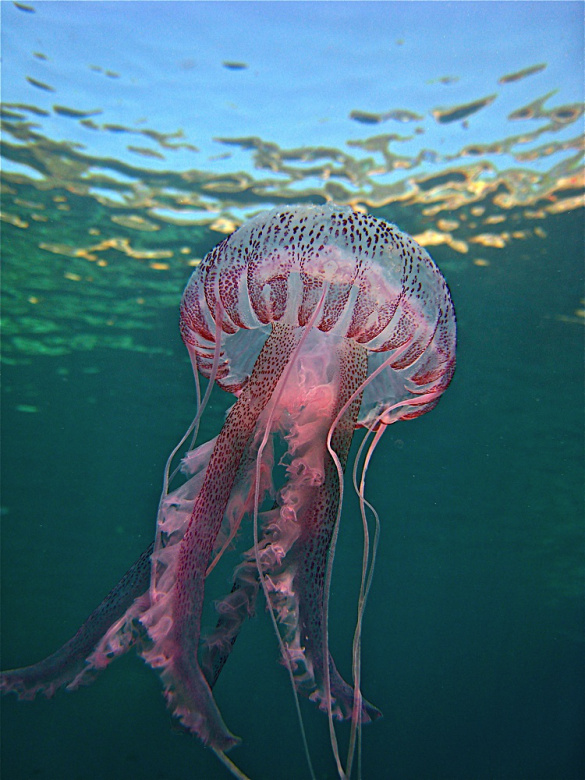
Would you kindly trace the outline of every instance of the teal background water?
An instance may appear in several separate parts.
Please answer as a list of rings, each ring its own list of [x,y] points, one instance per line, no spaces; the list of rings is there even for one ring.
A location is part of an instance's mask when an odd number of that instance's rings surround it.
[[[368,473],[368,496],[382,517],[382,540],[363,636],[363,692],[385,715],[363,731],[363,777],[403,780],[570,780],[584,776],[583,557],[583,216],[576,140],[582,132],[582,7],[581,3],[306,3],[32,3],[33,13],[2,2],[2,95],[7,115],[3,167],[3,321],[2,454],[2,669],[40,660],[67,639],[151,539],[165,459],[194,414],[191,370],[177,328],[179,299],[193,264],[223,237],[217,219],[236,222],[262,207],[294,200],[355,202],[417,236],[430,230],[450,238],[428,248],[451,286],[459,327],[458,367],[453,383],[433,413],[388,429]],[[174,730],[155,675],[132,653],[114,663],[91,687],[31,703],[2,700],[2,778],[225,778],[228,774],[199,742]],[[262,608],[237,643],[215,690],[225,721],[245,741],[231,756],[252,778],[292,780],[308,777],[288,682],[267,617]],[[340,535],[332,593],[332,649],[342,671],[348,676],[362,532],[354,498],[349,497]],[[309,701],[301,703],[318,778],[335,778],[325,718]],[[471,103],[494,92],[498,99],[460,121],[435,122],[429,110]],[[201,429],[201,442],[217,434],[230,399],[216,390]],[[352,111],[380,113],[406,108],[424,118],[408,124],[390,119],[369,124],[349,118]],[[412,136],[380,158],[372,138],[393,133]],[[545,70],[497,87],[499,77],[545,61]],[[54,106],[100,111],[94,128]],[[529,104],[534,116],[513,125],[509,113]],[[154,135],[135,135],[146,127],[163,135],[163,142],[197,145],[170,150]],[[551,106],[572,107],[574,121],[554,119]],[[473,240],[488,233],[500,239],[491,245]],[[488,166],[484,178],[468,171],[483,162]],[[220,144],[216,137],[257,139]],[[233,70],[221,63],[240,62],[248,68]],[[538,101],[555,88],[552,103]],[[378,174],[387,189],[370,184]]]

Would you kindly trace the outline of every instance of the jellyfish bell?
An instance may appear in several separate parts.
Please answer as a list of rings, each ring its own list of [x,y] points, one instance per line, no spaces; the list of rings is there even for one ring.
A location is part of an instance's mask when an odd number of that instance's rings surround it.
[[[58,686],[77,687],[135,643],[144,659],[160,674],[168,704],[183,726],[209,745],[236,776],[243,776],[224,753],[239,742],[224,723],[212,691],[245,621],[254,614],[258,595],[262,591],[294,693],[306,748],[297,694],[308,696],[327,713],[333,754],[340,778],[351,776],[356,737],[362,725],[380,714],[361,694],[361,625],[373,571],[378,534],[378,515],[365,499],[365,475],[375,447],[387,425],[424,414],[435,406],[451,380],[455,366],[456,325],[452,302],[444,279],[426,251],[392,225],[342,206],[292,206],[259,214],[214,248],[195,270],[182,296],[180,329],[195,371],[210,380],[192,427],[196,429],[214,383],[237,396],[217,439],[190,449],[182,462],[183,484],[169,492],[169,458],[154,542],[68,644],[48,659],[33,666],[4,673],[1,685],[25,698],[42,691],[50,695]],[[342,678],[329,652],[328,609],[332,567],[343,502],[345,469],[355,428],[367,429],[353,467],[353,481],[359,497],[364,533],[363,563],[353,646],[351,684]],[[231,592],[217,604],[217,625],[202,639],[201,619],[206,596],[206,582],[220,558],[238,541],[247,538],[247,545],[234,572]],[[341,758],[334,723],[335,719],[351,721],[347,758]],[[284,452],[279,482],[275,477],[275,438]]]

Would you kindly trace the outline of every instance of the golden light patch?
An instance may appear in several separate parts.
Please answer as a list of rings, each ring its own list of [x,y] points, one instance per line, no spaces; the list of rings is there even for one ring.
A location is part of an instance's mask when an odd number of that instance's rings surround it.
[[[579,208],[585,206],[585,195],[578,195],[573,197],[560,200],[546,207],[546,211],[552,214],[556,214]]]
[[[458,228],[459,226],[459,222],[455,220],[439,219],[437,222],[437,226],[441,231],[450,232]]]
[[[468,245],[466,241],[450,238],[452,239],[447,242],[451,249],[460,253],[468,253]]]
[[[57,254],[63,255],[69,257],[76,257],[79,250],[76,248],[68,245],[62,244],[53,244],[42,242],[39,244],[39,248],[52,253]]]
[[[469,242],[480,244],[484,246],[496,248],[503,248],[507,245],[504,239],[504,234],[501,235],[486,233],[471,237]]]
[[[12,225],[19,228],[24,229],[29,227],[29,223],[23,220],[16,215],[9,214],[5,212],[0,212],[0,220],[7,222]]]
[[[442,244],[446,244],[455,251],[462,253],[468,253],[468,245],[465,241],[454,239],[450,233],[428,230],[423,233],[412,237],[422,246],[434,246]]]
[[[445,233],[442,233],[429,229],[423,233],[413,236],[413,239],[422,246],[434,246],[446,243],[447,237]]]
[[[236,222],[230,219],[226,218],[217,218],[209,227],[213,230],[221,233],[230,234],[236,230],[238,226]]]
[[[129,215],[114,215],[110,217],[111,221],[122,226],[135,230],[150,232],[152,232],[160,230],[160,226],[138,215],[131,214]]]

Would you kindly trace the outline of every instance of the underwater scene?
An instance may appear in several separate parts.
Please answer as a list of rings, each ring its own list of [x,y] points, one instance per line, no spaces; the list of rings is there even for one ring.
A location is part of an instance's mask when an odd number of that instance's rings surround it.
[[[326,586],[330,591],[324,622],[336,670],[300,643],[308,674],[325,681],[294,702],[291,644],[265,606],[269,591],[285,585],[286,573],[256,564],[272,509],[251,490],[225,557],[205,570],[201,648],[213,633],[221,606],[238,593],[233,567],[250,575],[257,602],[201,689],[213,688],[210,711],[231,733],[223,742],[201,726],[173,717],[173,696],[153,671],[160,659],[128,633],[108,634],[106,669],[89,686],[21,702],[12,692],[0,699],[2,778],[173,780],[387,778],[391,780],[577,780],[585,775],[584,204],[584,56],[582,2],[57,2],[0,2],[2,58],[1,231],[2,671],[38,663],[66,643],[137,559],[160,566],[167,541],[158,511],[167,461],[199,409],[190,356],[201,371],[201,396],[210,375],[218,378],[200,416],[196,445],[245,437],[241,387],[208,347],[191,343],[188,280],[219,243],[246,254],[258,229],[319,219],[346,224],[348,238],[388,236],[426,268],[441,313],[424,349],[433,348],[433,371],[415,375],[428,406],[395,416],[372,403],[366,380],[359,426],[343,454],[326,422],[321,446],[348,462],[338,523],[327,548]],[[310,335],[290,347],[302,368],[288,368],[290,417],[311,356],[329,357]],[[359,677],[342,722],[326,711],[337,670],[345,681]],[[363,616],[364,516],[375,547],[375,512],[380,525],[376,560]],[[348,405],[365,369],[356,351],[340,360]],[[352,463],[366,452],[372,433],[375,438],[363,493],[352,484]],[[328,302],[328,281],[304,319],[312,326]],[[308,604],[324,583],[311,567],[305,594]],[[234,358],[259,371],[237,335]],[[249,460],[264,448],[261,414]],[[112,660],[114,641],[138,644],[127,652]],[[274,451],[275,470],[287,463],[282,441]],[[276,371],[283,340],[263,368]],[[217,491],[229,477],[226,467],[218,469]],[[192,447],[187,437],[172,466]]]

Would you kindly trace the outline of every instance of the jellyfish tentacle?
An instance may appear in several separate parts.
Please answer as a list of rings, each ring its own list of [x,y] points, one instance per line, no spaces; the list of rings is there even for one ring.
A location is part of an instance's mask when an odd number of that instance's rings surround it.
[[[342,678],[328,652],[325,626],[327,593],[325,576],[328,555],[338,517],[339,501],[339,477],[336,465],[324,446],[324,478],[322,484],[314,487],[312,499],[300,518],[301,532],[295,547],[296,570],[291,588],[298,606],[299,646],[303,648],[303,664],[298,651],[294,649],[292,639],[288,641],[289,651],[295,660],[300,689],[307,692],[327,710],[329,700],[334,699],[334,715],[339,718],[351,717],[354,690]],[[335,407],[332,411],[330,419],[335,419],[337,414],[364,379],[367,368],[366,350],[354,342],[343,340],[340,362],[341,383]],[[331,438],[331,445],[343,469],[346,464],[356,419],[359,412],[360,398],[358,394],[350,403],[337,423]],[[367,721],[379,714],[375,708],[364,702],[363,720]]]
[[[234,569],[232,581],[232,589],[228,595],[215,604],[218,617],[215,629],[205,637],[202,644],[200,665],[209,684],[213,688],[231,652],[244,622],[255,614],[255,607],[260,586],[259,575],[253,548],[244,553],[244,561]],[[266,457],[262,460],[260,475],[256,475],[258,439],[263,430],[264,414],[259,418],[254,435],[249,440],[226,512],[229,528],[213,559],[206,572],[207,578],[235,537],[245,515],[254,512],[256,485],[256,476],[260,479],[259,496],[265,493],[274,496],[272,475],[273,453],[271,441],[266,448]],[[271,511],[262,513],[263,526],[267,526],[277,507],[275,503]]]
[[[253,561],[247,561],[239,566],[234,576],[234,581],[231,591],[217,606],[219,616],[215,630],[205,641],[201,657],[201,666],[209,687],[213,688],[230,654],[244,622],[248,617],[252,617],[255,611],[255,605],[260,585],[257,567]]]
[[[354,461],[352,478],[354,487],[359,500],[363,531],[363,542],[362,569],[352,650],[352,677],[354,684],[354,703],[346,764],[346,774],[351,777],[356,744],[356,737],[361,747],[361,718],[359,714],[362,706],[360,689],[361,679],[361,643],[362,627],[366,604],[373,578],[380,535],[380,519],[377,511],[365,497],[365,480],[369,462],[378,442],[386,427],[382,424],[374,434],[375,424],[363,439]],[[371,542],[366,508],[371,512],[374,522],[374,540]],[[364,449],[367,452],[361,469],[359,486],[357,479],[359,465]],[[361,776],[361,752],[358,747],[358,776]],[[373,439],[370,443],[370,434],[373,434]]]
[[[325,574],[328,553],[338,518],[339,502],[339,476],[336,465],[331,457],[327,457],[325,465],[325,480],[311,508],[311,514],[303,524],[301,565],[294,584],[299,594],[301,624],[304,631],[307,650],[311,656],[316,679],[320,680],[322,688],[330,687],[330,692],[317,690],[314,695],[326,709],[329,696],[336,701],[336,717],[346,718],[351,716],[352,689],[342,678],[328,652],[324,617],[326,617],[328,596]],[[347,341],[345,345],[347,352],[341,371],[342,379],[341,390],[333,417],[364,379],[367,368],[366,352],[354,342]],[[337,423],[331,437],[331,446],[339,460],[341,467],[345,468],[361,400],[359,394],[351,402]],[[378,711],[370,705],[364,705],[364,720],[377,715]],[[318,596],[315,592],[315,579],[318,584]]]
[[[265,343],[250,376],[218,437],[206,471],[204,483],[196,498],[189,525],[182,540],[176,563],[176,577],[170,592],[162,595],[160,600],[166,602],[166,609],[160,609],[161,604],[154,604],[151,615],[144,618],[154,645],[143,654],[151,665],[159,668],[169,706],[184,726],[198,734],[203,741],[222,751],[234,746],[238,740],[225,726],[197,657],[206,573],[242,458],[259,416],[269,401],[300,336],[298,329],[277,323]]]
[[[102,639],[141,595],[148,591],[153,543],[141,555],[82,625],[72,638],[54,653],[36,664],[3,672],[0,676],[0,690],[5,693],[15,692],[20,699],[33,699],[39,692],[50,698],[58,688],[65,686],[69,689],[91,682],[98,670],[107,664],[98,667],[89,663],[88,659]],[[128,634],[122,648],[121,644],[120,653],[129,649],[137,638],[136,634],[132,636]]]

